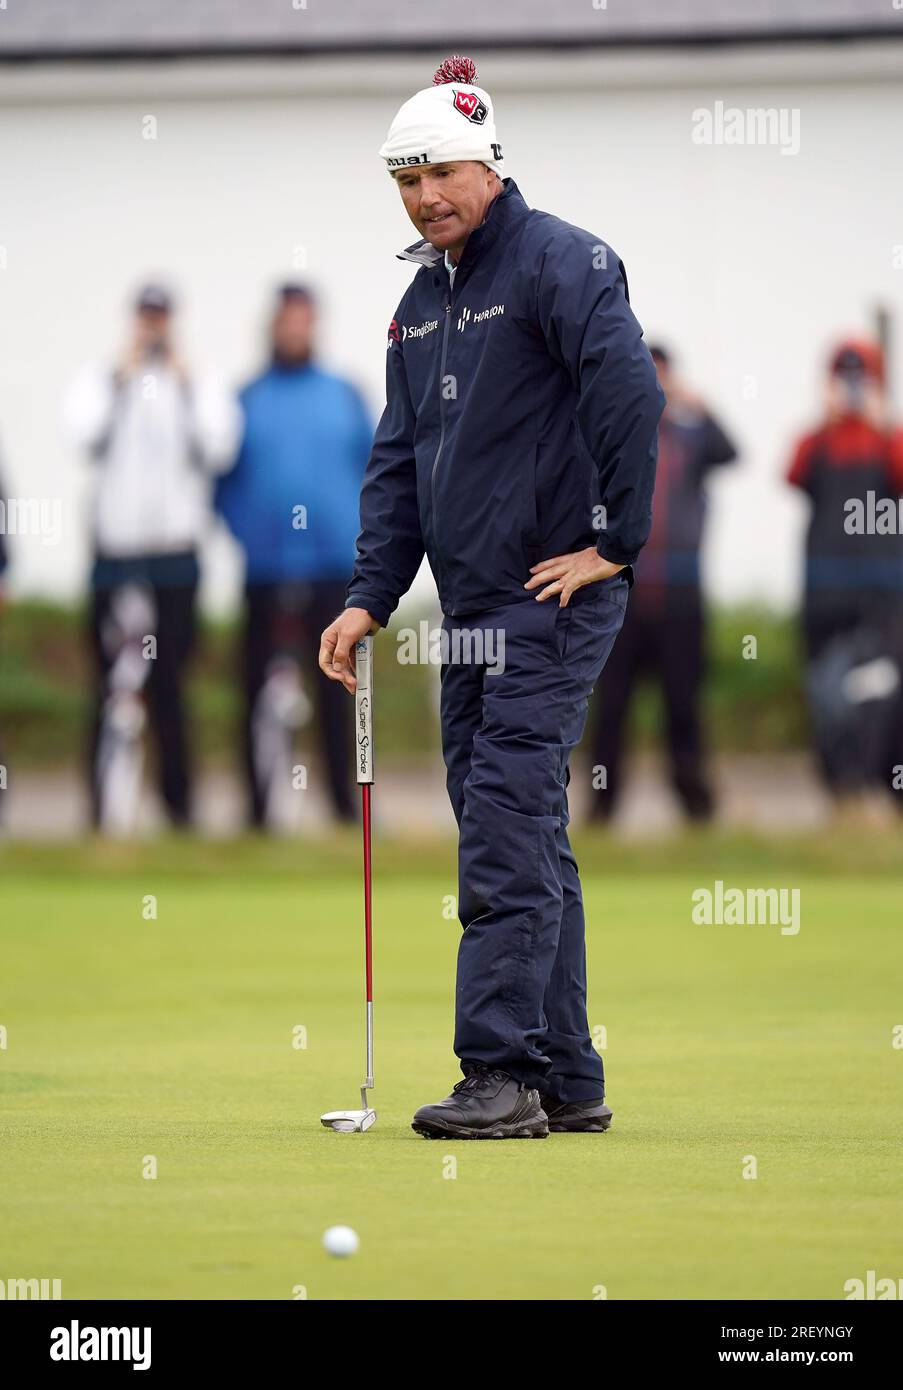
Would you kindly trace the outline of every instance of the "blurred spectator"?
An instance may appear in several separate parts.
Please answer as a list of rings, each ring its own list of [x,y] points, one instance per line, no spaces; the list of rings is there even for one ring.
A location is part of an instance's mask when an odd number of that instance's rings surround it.
[[[6,543],[6,508],[8,501],[3,486],[2,478],[0,478],[0,504],[2,504],[2,519],[3,523],[0,527],[0,619],[1,621],[5,604],[5,574],[8,564],[8,555]],[[0,832],[3,828],[5,817],[5,795],[8,780],[2,741],[2,729],[0,729]]]
[[[135,793],[140,777],[117,775],[123,760],[111,757],[110,748],[140,745],[145,690],[158,746],[161,793],[172,824],[190,821],[192,789],[183,705],[184,670],[195,641],[195,602],[199,574],[198,547],[211,514],[210,478],[233,460],[241,426],[237,404],[217,382],[189,371],[175,349],[172,298],[164,287],[148,283],[136,299],[127,350],[116,368],[85,367],[70,387],[64,406],[64,422],[74,442],[94,459],[97,471],[93,508],[94,560],[91,575],[91,632],[98,682],[90,749],[93,818],[104,827],[112,784],[125,781]]]
[[[328,681],[317,666],[319,634],[343,607],[358,534],[360,485],[372,441],[372,427],[361,398],[351,383],[322,369],[315,363],[316,305],[309,289],[292,283],[279,290],[271,327],[271,362],[240,394],[246,427],[236,466],[217,486],[217,505],[246,554],[246,618],[243,659],[246,706],[244,742],[252,824],[259,826],[274,823],[274,799],[289,781],[292,732],[305,716],[299,661],[314,693],[334,810],[340,819],[353,820],[351,711],[342,688]]]
[[[709,469],[736,459],[735,446],[703,403],[683,386],[673,369],[668,351],[659,345],[649,347],[667,403],[659,425],[652,531],[636,567],[637,581],[629,599],[625,621],[596,687],[592,763],[605,769],[606,785],[594,792],[590,812],[592,819],[607,820],[613,815],[620,794],[626,718],[634,684],[639,676],[650,674],[662,685],[673,783],[688,818],[701,821],[711,817],[714,802],[704,769],[699,703],[704,669],[704,618],[698,561],[705,514],[705,480]]]
[[[817,751],[824,779],[835,797],[857,796],[872,789],[893,792],[893,768],[903,762],[900,671],[903,652],[903,539],[899,499],[903,491],[903,432],[889,421],[885,389],[885,365],[881,348],[871,341],[850,339],[839,344],[829,360],[826,407],[822,424],[798,441],[787,480],[807,494],[810,501],[803,608],[803,633],[809,665],[808,685]]]
[[[3,525],[0,525],[0,609],[2,609],[4,598],[4,582],[3,577],[8,565],[8,555],[6,543],[6,536],[5,509],[3,513]],[[2,479],[0,479],[0,502],[5,508],[7,500],[3,488]]]

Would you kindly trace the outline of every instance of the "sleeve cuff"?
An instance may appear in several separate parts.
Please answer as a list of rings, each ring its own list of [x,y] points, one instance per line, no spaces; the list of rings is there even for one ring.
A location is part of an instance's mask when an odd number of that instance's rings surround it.
[[[360,592],[353,592],[348,594],[345,603],[344,608],[355,607],[365,609],[383,629],[388,626],[389,619],[392,611],[386,603],[372,595]]]
[[[636,562],[639,552],[627,552],[621,549],[615,544],[609,542],[606,538],[602,538],[597,544],[597,551],[601,559],[616,565],[632,565]]]

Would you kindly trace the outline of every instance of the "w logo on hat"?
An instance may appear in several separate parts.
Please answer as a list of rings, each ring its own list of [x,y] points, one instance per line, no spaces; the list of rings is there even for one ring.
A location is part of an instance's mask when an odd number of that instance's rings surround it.
[[[481,126],[485,121],[488,113],[486,106],[474,92],[460,91],[456,90],[454,94],[454,107],[471,122]]]

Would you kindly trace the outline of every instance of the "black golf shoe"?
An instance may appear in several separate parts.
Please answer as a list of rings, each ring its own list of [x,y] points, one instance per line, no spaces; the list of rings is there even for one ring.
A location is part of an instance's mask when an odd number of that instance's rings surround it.
[[[471,1139],[546,1138],[549,1132],[546,1115],[541,1107],[538,1092],[522,1085],[502,1071],[476,1064],[462,1081],[455,1085],[450,1096],[438,1103],[421,1107],[413,1118],[412,1127],[417,1133],[429,1138],[447,1137]]]
[[[558,1100],[551,1096],[543,1095],[540,1100],[547,1115],[550,1131],[558,1133],[567,1132],[604,1132],[610,1128],[613,1113],[608,1105],[601,1098],[567,1103]]]

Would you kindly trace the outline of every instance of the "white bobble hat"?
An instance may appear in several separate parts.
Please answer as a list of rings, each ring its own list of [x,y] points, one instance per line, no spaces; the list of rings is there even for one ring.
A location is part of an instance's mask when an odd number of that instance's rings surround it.
[[[476,69],[470,58],[454,55],[443,63],[435,73],[432,86],[418,92],[401,106],[392,123],[386,139],[379,152],[391,174],[406,167],[455,161],[476,161],[484,163],[501,177],[503,158],[496,132],[492,102],[488,92],[474,84]]]

